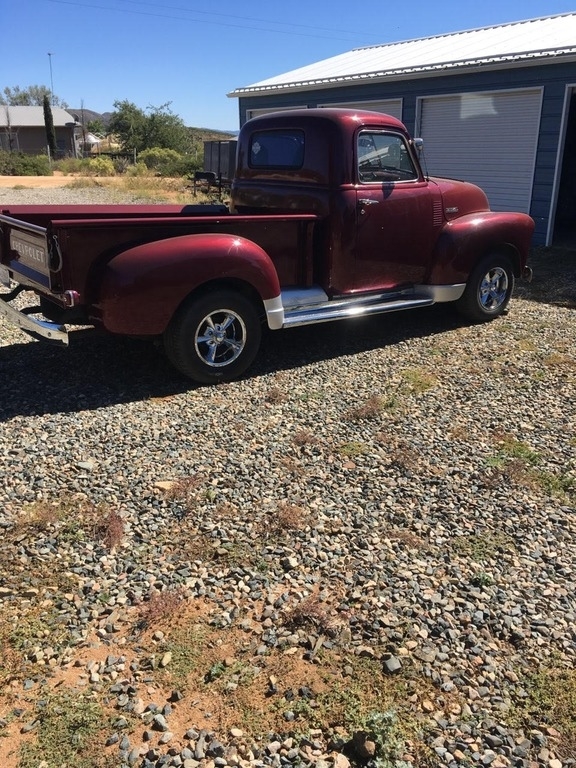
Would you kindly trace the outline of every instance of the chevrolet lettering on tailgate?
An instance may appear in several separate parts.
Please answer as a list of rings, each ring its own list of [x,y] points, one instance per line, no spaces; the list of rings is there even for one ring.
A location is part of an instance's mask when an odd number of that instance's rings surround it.
[[[46,249],[42,243],[38,243],[38,240],[34,236],[21,232],[16,232],[12,231],[10,234],[10,248],[18,254],[17,258],[20,263],[37,268],[47,266]]]

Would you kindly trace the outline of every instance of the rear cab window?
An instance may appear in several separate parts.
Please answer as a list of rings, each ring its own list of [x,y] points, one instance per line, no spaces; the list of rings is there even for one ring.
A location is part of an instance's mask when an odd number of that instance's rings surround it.
[[[304,132],[300,130],[271,130],[267,131],[258,131],[253,134],[250,144],[249,163],[250,168],[271,169],[299,169],[303,166],[304,158]]]
[[[418,172],[415,166],[405,139],[402,135],[393,133],[376,131],[361,131],[357,139],[357,167],[358,179],[360,183],[379,182],[394,182],[413,181],[418,179]]]

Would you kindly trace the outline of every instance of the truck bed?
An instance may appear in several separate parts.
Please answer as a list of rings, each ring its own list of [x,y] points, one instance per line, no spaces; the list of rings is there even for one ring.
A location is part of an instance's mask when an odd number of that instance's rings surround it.
[[[225,206],[186,205],[76,205],[72,206],[6,206],[0,211],[0,263],[14,280],[36,290],[61,294],[72,289],[84,296],[89,296],[88,276],[92,270],[103,266],[118,254],[137,245],[206,233],[238,236],[256,243],[271,257],[282,285],[307,285],[312,277],[312,254],[314,225],[318,217],[306,214],[288,215],[232,215]]]

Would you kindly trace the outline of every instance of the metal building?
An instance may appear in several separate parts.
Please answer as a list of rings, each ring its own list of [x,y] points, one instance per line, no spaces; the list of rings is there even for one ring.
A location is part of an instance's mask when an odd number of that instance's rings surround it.
[[[530,213],[536,221],[535,244],[548,244],[576,236],[576,12],[390,44],[361,48],[234,90],[229,96],[239,98],[240,124],[256,114],[298,107],[346,106],[387,112],[403,120],[411,133],[424,139],[426,166],[430,174],[463,178],[483,186],[494,210],[516,210]]]

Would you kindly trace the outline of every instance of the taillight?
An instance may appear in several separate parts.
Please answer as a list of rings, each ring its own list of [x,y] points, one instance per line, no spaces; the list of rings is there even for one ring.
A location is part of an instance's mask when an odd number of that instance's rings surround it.
[[[71,308],[76,306],[79,302],[80,296],[78,292],[74,290],[68,290],[64,292],[63,297],[64,302],[67,308]]]

